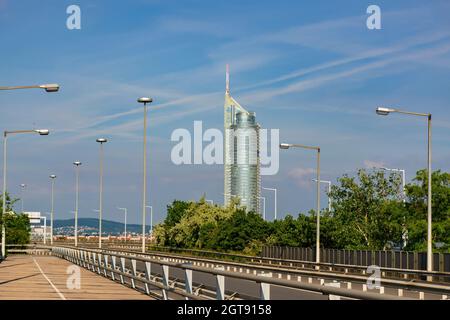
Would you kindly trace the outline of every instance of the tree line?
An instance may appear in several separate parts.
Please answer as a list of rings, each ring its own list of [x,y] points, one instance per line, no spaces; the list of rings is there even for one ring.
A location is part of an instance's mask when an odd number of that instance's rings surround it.
[[[320,211],[321,219],[320,231],[321,245],[326,248],[372,250],[398,249],[416,251],[425,251],[427,235],[427,170],[418,171],[413,181],[402,190],[401,176],[393,172],[388,174],[383,170],[368,171],[361,168],[354,177],[343,175],[331,189],[329,196],[332,202],[331,210]],[[153,229],[157,245],[256,254],[266,245],[314,247],[316,235],[316,214],[314,210],[296,215],[288,214],[282,219],[271,221],[264,221],[260,215],[254,212],[247,212],[236,197],[228,206],[210,205],[203,196],[199,201],[185,201],[175,200],[167,207],[167,218]],[[450,174],[438,170],[432,173],[433,242],[435,251],[450,252]]]
[[[0,197],[0,210],[1,214],[0,225],[0,230],[3,223],[5,223],[6,233],[6,244],[28,244],[30,241],[30,236],[31,228],[29,219],[27,215],[23,214],[18,214],[14,212],[13,205],[20,199],[12,199],[6,191],[6,214],[3,214],[3,199],[1,194]]]

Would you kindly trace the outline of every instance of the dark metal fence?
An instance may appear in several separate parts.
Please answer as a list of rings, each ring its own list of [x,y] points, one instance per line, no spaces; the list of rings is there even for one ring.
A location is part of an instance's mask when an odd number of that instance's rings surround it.
[[[321,249],[321,262],[326,263],[362,266],[376,265],[381,267],[417,270],[426,270],[426,252],[414,252],[389,250],[385,251],[379,250],[352,250],[330,249]],[[315,249],[311,248],[273,246],[272,246],[264,246],[262,250],[262,257],[315,262]],[[450,253],[433,253],[433,271],[450,272]]]

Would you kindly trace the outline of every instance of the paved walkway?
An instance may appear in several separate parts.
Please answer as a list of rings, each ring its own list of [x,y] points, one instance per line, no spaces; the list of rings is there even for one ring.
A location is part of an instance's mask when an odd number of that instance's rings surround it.
[[[152,299],[148,296],[107,279],[83,268],[79,267],[80,280],[78,289],[75,279],[75,273],[71,273],[69,267],[76,268],[78,267],[65,260],[56,257],[48,256],[16,255],[9,255],[7,259],[0,264],[0,300],[33,300],[37,299],[42,300],[54,299],[67,300],[73,299],[106,300],[112,299],[116,300],[133,299]]]

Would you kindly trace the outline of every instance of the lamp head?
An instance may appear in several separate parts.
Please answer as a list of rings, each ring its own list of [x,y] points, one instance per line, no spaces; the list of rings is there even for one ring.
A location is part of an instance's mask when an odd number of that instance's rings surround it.
[[[82,164],[80,161],[77,161],[73,162],[74,165],[78,166]]]
[[[379,115],[386,116],[390,114],[391,112],[395,112],[395,110],[393,109],[388,108],[384,107],[379,107],[376,109],[376,113]]]
[[[34,131],[40,135],[47,135],[49,134],[49,130],[47,129],[38,129]]]
[[[53,179],[57,178],[55,177],[57,176],[53,174],[52,173],[49,177]]]
[[[153,101],[152,98],[146,97],[141,97],[136,100],[140,103],[145,103],[143,104],[150,103]]]
[[[26,184],[21,184],[20,186],[23,188],[27,187],[26,186]]]
[[[46,92],[55,92],[59,91],[59,85],[57,84],[43,84],[45,85],[41,85],[38,87],[45,89]]]
[[[106,143],[107,141],[107,139],[105,138],[100,138],[96,139],[96,142],[101,143]]]
[[[288,149],[293,145],[285,143],[284,143],[282,143],[279,145],[280,149]]]

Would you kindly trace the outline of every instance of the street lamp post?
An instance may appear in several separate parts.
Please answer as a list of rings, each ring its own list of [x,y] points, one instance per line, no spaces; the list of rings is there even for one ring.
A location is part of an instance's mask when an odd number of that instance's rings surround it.
[[[103,193],[103,143],[107,143],[107,139],[103,138],[99,138],[95,140],[97,141],[96,142],[100,143],[100,169],[99,196],[99,247],[101,250],[102,244],[102,213]]]
[[[152,236],[153,230],[153,210],[152,206],[147,206],[145,207],[150,208],[150,212],[151,216],[150,221],[150,233]],[[142,235],[145,236],[145,233]],[[144,229],[145,231],[145,228]]]
[[[6,247],[5,242],[6,238],[5,231],[5,224],[3,220],[4,215],[6,206],[5,207],[6,199],[5,200],[6,192],[6,139],[8,133],[22,133],[31,132],[28,130],[23,130],[19,131],[11,132],[4,131],[4,166],[3,197],[3,201],[2,222],[2,249],[1,247],[2,258],[4,258],[6,253]],[[44,84],[42,85],[20,86],[4,86],[0,87],[0,91],[6,90],[29,89],[38,88],[43,89],[47,92],[57,92],[60,88],[58,84]],[[31,130],[45,136],[44,130]],[[43,132],[41,133],[37,131]],[[47,132],[48,135],[48,129]]]
[[[264,222],[266,219],[266,198],[264,197],[260,197],[262,196],[258,197],[258,198],[263,200],[263,210],[262,214]]]
[[[262,187],[262,189],[272,191],[274,191],[275,195],[274,210],[274,220],[277,220],[277,189],[275,188],[270,188]]]
[[[57,92],[59,89],[60,88],[58,84],[42,84],[44,85],[40,85],[20,86],[4,86],[0,87],[0,90],[8,90],[27,89],[31,89],[36,88],[43,89],[47,92]]]
[[[330,213],[331,211],[331,199],[329,195],[331,191],[331,181],[321,180],[320,179],[320,183],[323,183],[328,185],[327,189],[328,191],[328,209]],[[312,179],[312,181],[317,182],[317,179]]]
[[[378,107],[375,112],[379,115],[387,116],[391,113],[397,113],[417,116],[426,117],[428,130],[427,131],[428,135],[427,150],[428,184],[427,207],[427,271],[433,271],[433,264],[432,241],[432,178],[431,163],[432,159],[431,150],[431,143],[432,139],[431,132],[431,125],[432,115],[429,113],[418,113],[383,107]]]
[[[316,168],[317,175],[316,180],[317,178],[317,186],[316,191],[317,195],[316,212],[317,218],[316,216],[317,221],[316,226],[316,263],[320,263],[320,147],[313,146],[309,146],[297,144],[289,144],[284,143],[280,144],[280,149],[288,149],[292,147],[296,148],[300,148],[313,150],[317,150],[317,170]]]
[[[40,135],[48,135],[50,130],[44,129],[35,129],[33,130],[22,130],[8,131],[4,131],[4,148],[3,153],[4,157],[3,162],[3,195],[2,199],[3,199],[2,222],[2,251],[2,258],[4,258],[6,254],[6,238],[5,221],[4,217],[6,212],[6,195],[7,179],[6,175],[7,171],[7,138],[9,134],[37,133]]]
[[[43,241],[44,245],[46,245],[47,231],[47,218],[46,216],[43,216],[39,218],[44,220],[44,226]]]
[[[25,189],[27,185],[22,183],[20,186],[21,188],[21,213],[25,212],[24,211],[24,198],[23,200],[24,194],[24,189]]]
[[[93,209],[93,212],[95,212],[99,213],[101,211],[97,209]],[[100,239],[100,234],[102,233],[98,232],[98,235]]]
[[[76,161],[72,163],[75,165],[76,169],[76,194],[75,213],[75,219],[74,234],[75,246],[79,245],[78,244],[78,215],[79,195],[79,167],[82,163],[80,161]]]
[[[126,232],[127,228],[127,208],[119,208],[119,207],[116,209],[123,210],[124,212],[124,217],[125,215],[124,222],[124,231],[125,241],[126,243],[127,235],[127,230]]]
[[[56,177],[57,176],[53,174],[49,176],[51,179],[51,206],[50,221],[51,226],[50,235],[51,237],[50,242],[52,246],[53,244],[53,227],[54,209],[54,184]]]
[[[138,102],[144,104],[144,123],[143,146],[143,187],[142,210],[142,226],[143,228],[142,233],[144,236],[145,232],[145,222],[146,200],[146,166],[147,168],[146,162],[147,150],[146,152],[147,136],[147,104],[153,102],[152,98],[144,97],[142,97],[137,99]],[[145,237],[142,237],[142,252],[145,253]]]

